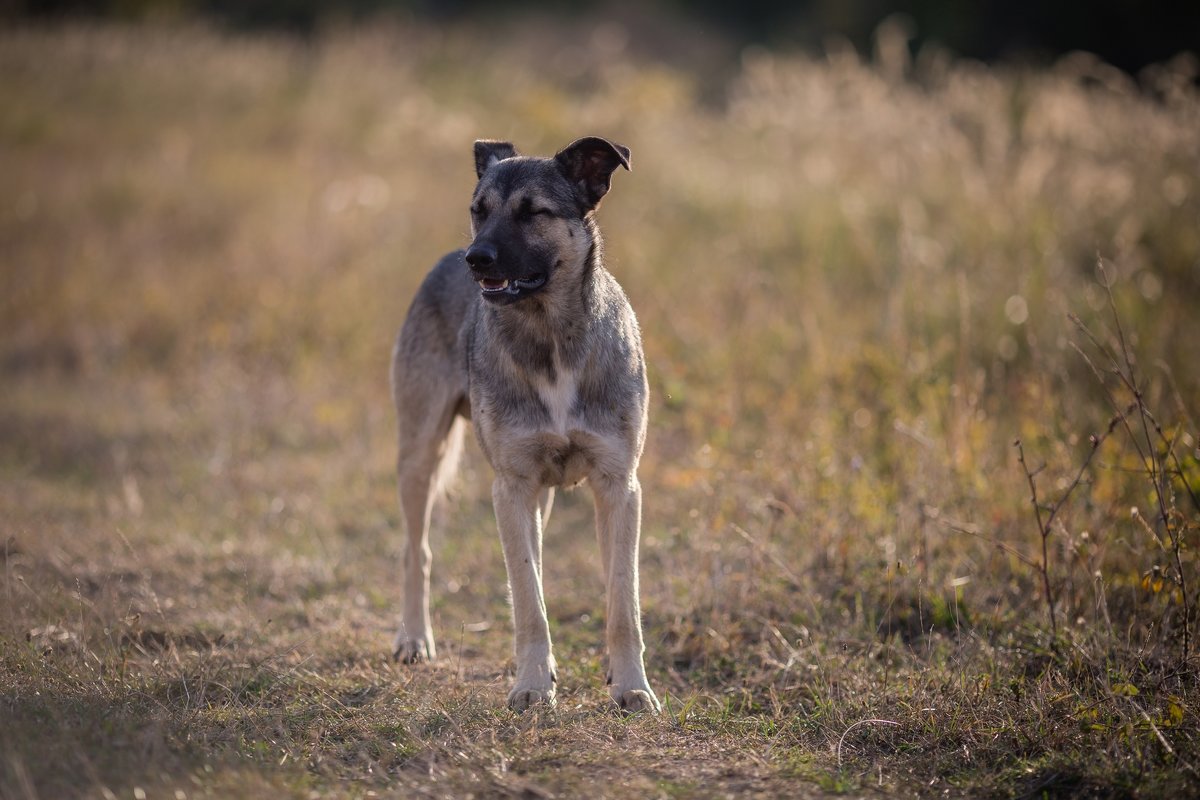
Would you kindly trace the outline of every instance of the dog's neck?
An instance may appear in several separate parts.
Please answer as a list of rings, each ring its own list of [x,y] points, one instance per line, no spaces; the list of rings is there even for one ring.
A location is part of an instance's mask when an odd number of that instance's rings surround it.
[[[545,289],[523,301],[503,306],[484,306],[485,324],[492,325],[502,341],[518,350],[531,345],[540,350],[546,349],[553,353],[565,364],[578,362],[583,356],[584,326],[595,317],[602,295],[600,284],[607,274],[603,266],[603,243],[595,220],[589,217],[585,220],[591,244],[584,257],[574,264],[564,264],[556,269]]]

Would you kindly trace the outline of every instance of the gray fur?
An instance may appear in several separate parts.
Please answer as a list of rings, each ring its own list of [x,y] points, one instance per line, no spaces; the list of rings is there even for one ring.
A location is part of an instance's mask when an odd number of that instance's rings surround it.
[[[509,577],[516,633],[517,673],[508,703],[518,711],[538,702],[554,704],[556,677],[541,582],[541,537],[554,489],[588,481],[592,487],[607,590],[607,631],[612,697],[623,709],[658,711],[658,703],[645,678],[638,598],[637,558],[641,497],[636,471],[645,438],[648,392],[639,328],[625,294],[603,263],[601,237],[593,215],[618,167],[629,168],[629,150],[594,136],[574,141],[552,158],[522,158],[508,142],[481,141],[474,144],[478,181],[470,206],[474,238],[469,248],[444,257],[422,282],[397,341],[392,366],[393,393],[399,420],[399,493],[409,537],[405,567],[405,609],[394,652],[407,663],[435,657],[428,611],[430,558],[428,531],[432,498],[457,457],[464,420],[471,420],[480,446],[495,473],[493,496]]]

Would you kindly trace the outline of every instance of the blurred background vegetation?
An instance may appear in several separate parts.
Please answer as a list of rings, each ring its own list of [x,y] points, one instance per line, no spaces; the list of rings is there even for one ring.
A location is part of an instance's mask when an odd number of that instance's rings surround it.
[[[500,3],[483,0],[161,0],[0,0],[0,12],[12,17],[47,18],[84,15],[132,20],[151,19],[210,18],[236,29],[284,29],[309,33],[330,22],[350,22],[382,17],[443,22],[535,15],[575,16],[596,15],[692,19],[692,23],[743,43],[758,43],[773,47],[818,47],[832,37],[841,37],[863,52],[869,50],[876,28],[887,16],[899,15],[916,49],[929,42],[946,48],[958,56],[988,60],[1021,58],[1038,60],[1074,50],[1086,50],[1129,72],[1197,47],[1200,30],[1200,5],[1160,0],[1138,3],[1127,0],[1064,0],[1059,2],[931,0],[744,0],[734,3],[717,0],[655,0],[639,3],[604,0],[516,0]]]

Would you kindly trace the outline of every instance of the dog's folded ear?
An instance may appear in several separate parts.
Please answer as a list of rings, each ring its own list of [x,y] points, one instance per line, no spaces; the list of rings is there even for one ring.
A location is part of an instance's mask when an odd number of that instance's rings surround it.
[[[609,189],[613,172],[620,166],[630,170],[630,152],[628,148],[599,137],[585,137],[575,141],[556,154],[555,159],[576,189],[588,210],[595,208]]]
[[[510,142],[490,140],[479,140],[474,143],[474,155],[477,177],[482,178],[483,174],[494,164],[500,161],[517,156],[518,152]]]

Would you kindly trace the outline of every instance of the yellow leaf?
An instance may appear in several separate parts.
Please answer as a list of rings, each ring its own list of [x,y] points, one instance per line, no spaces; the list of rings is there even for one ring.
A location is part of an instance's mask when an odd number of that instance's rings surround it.
[[[1177,727],[1182,723],[1184,716],[1184,710],[1176,698],[1172,697],[1168,699],[1167,716],[1163,723],[1172,727]]]
[[[1164,581],[1162,577],[1155,577],[1152,582],[1152,589],[1155,594],[1160,593],[1164,585]]]
[[[1139,694],[1137,687],[1127,682],[1114,684],[1112,688],[1114,694],[1118,696],[1133,697]]]

